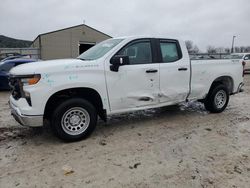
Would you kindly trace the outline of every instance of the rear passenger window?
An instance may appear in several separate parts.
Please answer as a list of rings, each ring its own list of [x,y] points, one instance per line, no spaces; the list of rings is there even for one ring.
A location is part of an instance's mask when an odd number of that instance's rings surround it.
[[[169,42],[161,41],[160,44],[161,51],[162,57],[163,62],[173,62],[179,60],[181,58],[179,53],[178,52],[178,47],[176,42]]]

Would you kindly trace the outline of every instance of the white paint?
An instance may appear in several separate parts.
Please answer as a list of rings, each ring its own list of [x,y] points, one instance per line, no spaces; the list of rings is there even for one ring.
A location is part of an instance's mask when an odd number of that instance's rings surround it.
[[[101,96],[104,108],[107,110],[107,114],[111,114],[164,106],[175,104],[185,101],[190,91],[189,99],[195,100],[204,98],[206,95],[213,81],[220,76],[228,76],[232,77],[234,84],[233,92],[236,92],[239,85],[243,81],[242,74],[242,64],[228,60],[209,60],[193,61],[191,64],[192,68],[191,91],[189,89],[190,73],[190,60],[184,42],[180,41],[183,55],[182,59],[173,63],[159,63],[155,62],[151,64],[128,65],[120,66],[118,72],[114,72],[110,70],[110,60],[113,55],[129,42],[135,39],[146,38],[151,37],[125,37],[123,41],[102,57],[94,61],[85,61],[73,59],[46,61],[31,63],[15,67],[11,70],[11,74],[16,75],[41,74],[41,79],[36,85],[30,86],[24,86],[24,90],[30,93],[32,102],[32,107],[29,106],[25,100],[21,99],[17,101],[11,97],[10,101],[18,107],[22,114],[29,115],[40,115],[44,114],[45,105],[49,98],[55,93],[59,91],[78,87],[91,88],[97,91]],[[159,72],[149,74],[145,72],[149,69],[155,69]],[[177,71],[182,67],[188,68],[188,71]],[[143,100],[148,97],[150,100]]]
[[[182,51],[183,57],[179,60],[175,62],[169,63],[160,63],[160,89],[162,96],[160,99],[161,104],[162,103],[166,103],[171,102],[177,103],[185,101],[186,98],[189,92],[190,71],[190,63],[188,54],[184,43],[180,42],[181,49],[183,49]],[[187,71],[181,71],[177,70],[180,68],[187,68]]]
[[[108,66],[106,73],[107,87],[109,95],[110,106],[110,110],[114,112],[135,107],[146,106],[150,106],[154,105],[158,103],[158,97],[152,97],[153,93],[159,93],[159,64],[139,64],[137,65],[127,65],[119,67],[119,71],[117,72],[110,71]],[[138,100],[143,97],[148,97],[153,98],[153,100],[145,101]],[[145,73],[149,69],[154,69],[158,70],[158,73]],[[107,60],[105,64],[109,64]],[[153,80],[154,84],[153,85],[151,79]],[[121,98],[123,99],[121,103]]]

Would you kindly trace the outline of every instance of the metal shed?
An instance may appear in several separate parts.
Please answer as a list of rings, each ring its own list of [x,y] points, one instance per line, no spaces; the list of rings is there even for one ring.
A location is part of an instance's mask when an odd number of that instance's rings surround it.
[[[38,35],[30,47],[39,48],[40,59],[47,60],[53,59],[68,58],[74,58],[88,49],[97,43],[112,37],[91,27],[84,24],[79,25],[54,31]]]

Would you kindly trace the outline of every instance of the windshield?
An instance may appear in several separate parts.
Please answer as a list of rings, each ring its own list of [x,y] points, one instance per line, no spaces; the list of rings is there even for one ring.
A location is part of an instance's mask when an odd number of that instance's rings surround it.
[[[0,63],[0,71],[7,72],[11,71],[10,70],[13,66],[13,64],[11,63],[7,63],[4,62]]]
[[[103,56],[118,44],[124,39],[109,39],[104,41],[100,43],[99,43],[93,47],[83,53],[79,56],[78,55],[78,59],[87,60],[95,60]]]

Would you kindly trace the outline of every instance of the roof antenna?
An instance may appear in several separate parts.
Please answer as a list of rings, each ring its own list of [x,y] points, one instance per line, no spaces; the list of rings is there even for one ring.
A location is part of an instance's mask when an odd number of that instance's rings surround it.
[[[85,19],[83,19],[83,29],[82,34],[85,35],[84,27],[86,26],[85,23]]]

